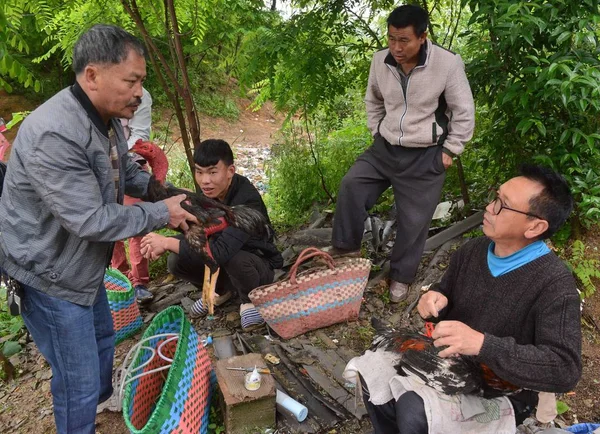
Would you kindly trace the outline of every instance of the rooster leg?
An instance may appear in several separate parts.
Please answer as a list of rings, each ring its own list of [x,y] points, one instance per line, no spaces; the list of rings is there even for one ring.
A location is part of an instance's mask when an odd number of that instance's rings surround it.
[[[203,305],[207,307],[209,315],[213,315],[214,311],[214,306],[210,302],[211,296],[210,298],[211,284],[211,270],[206,264],[204,268],[204,273],[202,293],[202,299]]]
[[[220,269],[218,267],[214,273],[212,273],[209,267],[205,265],[203,285],[202,294],[202,298],[203,304],[207,307],[209,316],[214,314],[214,304],[216,293],[216,286],[219,274]]]
[[[216,296],[216,289],[217,281],[219,276],[220,268],[216,268],[216,271],[210,275],[210,297],[209,304],[210,308],[214,309],[214,304]]]

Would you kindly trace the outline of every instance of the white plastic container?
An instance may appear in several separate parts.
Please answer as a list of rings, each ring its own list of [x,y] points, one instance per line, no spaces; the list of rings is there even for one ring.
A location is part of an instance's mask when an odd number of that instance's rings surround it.
[[[280,407],[293,414],[296,418],[298,422],[302,422],[306,419],[308,412],[306,407],[283,392],[277,389],[276,398],[276,404]]]

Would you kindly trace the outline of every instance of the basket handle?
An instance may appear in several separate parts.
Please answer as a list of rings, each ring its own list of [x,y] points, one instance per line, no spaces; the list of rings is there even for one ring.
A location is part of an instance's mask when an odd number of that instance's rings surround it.
[[[300,265],[310,259],[316,257],[321,257],[325,260],[326,264],[331,270],[335,269],[335,263],[332,257],[327,253],[321,250],[314,247],[309,247],[301,252],[298,258],[293,266],[290,271],[290,283],[294,285],[297,283],[296,278],[297,272]]]
[[[300,262],[301,263],[305,261],[305,259],[304,259],[309,253],[318,252],[322,252],[321,250],[315,247],[308,247],[301,251],[301,252],[298,256],[296,263]]]

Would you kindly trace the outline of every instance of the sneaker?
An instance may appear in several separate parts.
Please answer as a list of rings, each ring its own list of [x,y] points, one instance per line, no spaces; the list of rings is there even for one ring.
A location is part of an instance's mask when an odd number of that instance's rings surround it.
[[[244,303],[246,304],[241,304],[240,309],[241,324],[244,331],[250,331],[255,329],[265,324],[264,320],[259,313],[252,303]]]
[[[154,295],[143,285],[136,285],[134,288],[135,296],[138,303],[145,303],[151,301],[154,297]]]
[[[399,303],[407,298],[409,285],[407,284],[391,280],[389,288],[389,297],[391,303]]]

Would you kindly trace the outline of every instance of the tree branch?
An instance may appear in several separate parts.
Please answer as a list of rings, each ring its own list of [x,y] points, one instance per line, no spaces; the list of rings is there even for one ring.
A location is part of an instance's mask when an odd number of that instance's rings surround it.
[[[350,9],[345,6],[344,5],[344,9],[349,13],[355,16],[358,21],[362,24],[362,28],[373,38],[377,45],[379,51],[380,50],[384,48],[385,48],[376,33],[371,29],[369,24],[360,16]]]

